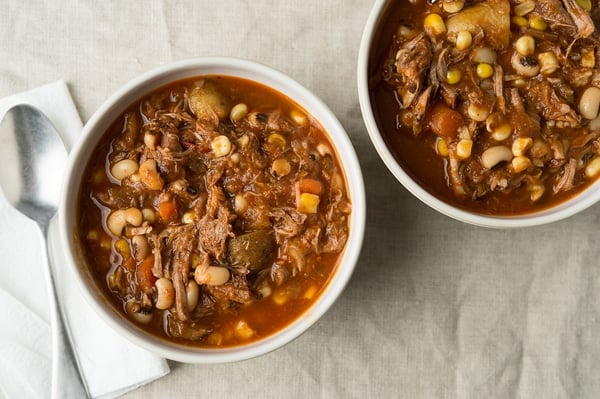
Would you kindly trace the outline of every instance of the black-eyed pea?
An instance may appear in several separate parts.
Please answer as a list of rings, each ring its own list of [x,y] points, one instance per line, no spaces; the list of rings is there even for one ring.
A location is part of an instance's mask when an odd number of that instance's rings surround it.
[[[243,103],[239,103],[232,107],[232,108],[230,112],[230,118],[233,123],[238,122],[248,114],[248,106]]]
[[[205,268],[203,267],[197,267],[194,272],[194,279],[196,283],[200,285],[204,284],[211,285],[220,285],[224,284],[228,281],[230,277],[230,273],[228,269],[224,267],[218,266],[209,266]]]
[[[140,226],[143,220],[143,216],[141,211],[136,208],[129,208],[124,210],[122,209],[116,210],[112,212],[108,215],[106,223],[107,227],[112,234],[116,236],[120,236],[123,230],[126,225],[136,226]]]
[[[580,99],[579,106],[579,110],[581,115],[585,118],[591,120],[595,119],[599,116],[598,113],[600,106],[600,88],[592,86],[585,90]]]
[[[196,307],[198,303],[199,299],[199,287],[197,283],[193,280],[189,280],[186,289],[186,296],[187,308],[189,312],[193,311]]]
[[[173,306],[175,298],[175,291],[172,282],[168,279],[163,277],[156,280],[155,285],[157,292],[157,297],[155,305],[156,309],[165,310],[170,308]]]
[[[329,145],[328,145],[324,143],[319,143],[316,148],[318,153],[323,157],[328,156],[332,156],[332,151]]]
[[[492,168],[501,162],[506,161],[511,161],[513,157],[512,151],[508,147],[504,146],[494,146],[490,147],[483,152],[481,156],[481,162],[484,167],[488,169]]]
[[[143,184],[147,187],[152,190],[161,190],[164,185],[164,181],[160,175],[157,168],[157,163],[155,159],[147,159],[141,163],[139,169],[140,178]]]
[[[120,181],[133,174],[137,172],[139,168],[139,164],[134,160],[128,159],[124,159],[117,162],[112,166],[110,171],[112,176],[116,179]]]
[[[149,324],[153,317],[153,313],[144,311],[138,303],[133,301],[130,301],[125,304],[126,313],[135,321],[141,324]]]
[[[142,235],[135,235],[131,240],[131,245],[134,258],[138,261],[143,261],[151,252],[149,244],[146,236]]]
[[[596,157],[589,162],[585,168],[585,175],[589,178],[593,178],[599,175],[600,175],[600,157]]]

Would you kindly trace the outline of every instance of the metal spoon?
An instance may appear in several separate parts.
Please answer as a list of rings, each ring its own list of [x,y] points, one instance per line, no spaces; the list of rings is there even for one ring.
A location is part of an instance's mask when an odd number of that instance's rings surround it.
[[[49,249],[46,240],[51,219],[57,212],[61,182],[67,159],[67,153],[57,132],[47,118],[36,108],[26,105],[19,105],[9,109],[0,125],[0,159],[2,163],[0,170],[0,185],[8,201],[20,212],[37,223],[41,233],[43,247],[42,258],[49,296],[49,302],[52,332],[52,398],[83,398],[88,396],[86,388],[78,371],[76,358],[70,344],[68,333],[57,298],[54,279],[49,263]]]

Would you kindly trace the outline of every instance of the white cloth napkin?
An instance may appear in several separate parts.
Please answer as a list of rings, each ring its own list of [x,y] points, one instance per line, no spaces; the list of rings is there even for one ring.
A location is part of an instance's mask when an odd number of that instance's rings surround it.
[[[0,191],[0,388],[8,399],[48,398],[51,385],[51,331],[48,319],[47,295],[40,261],[42,248],[36,224],[13,209]],[[78,355],[89,392],[93,398],[114,398],[170,372],[166,361],[130,343],[110,329],[81,297],[71,272],[62,267],[62,253],[58,250],[53,250],[60,299],[64,304],[76,351]],[[0,100],[0,120],[12,105],[26,103],[35,106],[44,112],[60,133],[69,151],[83,127],[65,82],[58,81],[41,87]],[[50,229],[50,248],[57,248],[57,227],[54,219]]]

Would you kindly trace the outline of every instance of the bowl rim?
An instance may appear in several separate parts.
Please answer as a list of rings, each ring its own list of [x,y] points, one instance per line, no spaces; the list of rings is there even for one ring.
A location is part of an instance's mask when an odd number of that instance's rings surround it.
[[[171,62],[151,69],[132,79],[113,92],[91,116],[69,154],[67,170],[63,179],[58,217],[60,248],[83,296],[99,316],[114,330],[134,344],[166,358],[187,363],[225,363],[244,360],[260,356],[284,346],[304,333],[322,316],[328,311],[344,290],[353,273],[362,249],[366,222],[366,197],[363,177],[359,161],[348,134],[331,109],[318,97],[291,77],[273,68],[257,62],[231,57],[211,57],[192,58]],[[177,344],[146,333],[107,304],[107,299],[80,267],[76,258],[78,253],[75,235],[74,207],[83,169],[77,165],[86,165],[90,150],[96,146],[105,129],[100,128],[105,124],[110,124],[118,114],[144,94],[164,85],[184,78],[204,75],[233,76],[251,80],[280,92],[302,107],[321,124],[337,151],[340,163],[344,170],[353,209],[349,219],[350,233],[337,267],[319,298],[294,321],[275,333],[249,344],[223,348],[201,348]]]
[[[409,192],[431,208],[453,219],[476,226],[492,228],[512,228],[529,227],[552,223],[569,217],[593,205],[600,200],[600,179],[578,194],[551,207],[530,213],[505,216],[498,216],[474,213],[452,206],[436,197],[426,190],[404,171],[391,152],[383,139],[372,110],[368,79],[371,44],[376,37],[378,25],[385,16],[386,8],[391,1],[385,0],[376,0],[370,12],[363,30],[360,42],[357,60],[357,85],[360,108],[369,136],[379,156],[391,173]]]

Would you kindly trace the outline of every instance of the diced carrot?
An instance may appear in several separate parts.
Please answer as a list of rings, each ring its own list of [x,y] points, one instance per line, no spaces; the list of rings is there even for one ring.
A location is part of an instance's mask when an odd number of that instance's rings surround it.
[[[429,125],[429,126],[436,135],[443,137],[455,137],[458,133],[458,129],[465,124],[464,120],[461,114],[454,110],[443,104],[438,104],[433,108]]]
[[[175,218],[177,213],[177,209],[176,204],[174,201],[163,201],[165,202],[161,202],[158,209],[159,217],[162,221],[169,221]]]
[[[299,180],[299,184],[298,188],[301,193],[309,193],[318,195],[322,193],[323,188],[322,184],[319,180],[312,178],[303,178]]]
[[[137,283],[142,290],[146,292],[152,289],[157,278],[154,276],[152,271],[154,263],[154,255],[149,255],[141,262],[137,266],[135,274]]]

